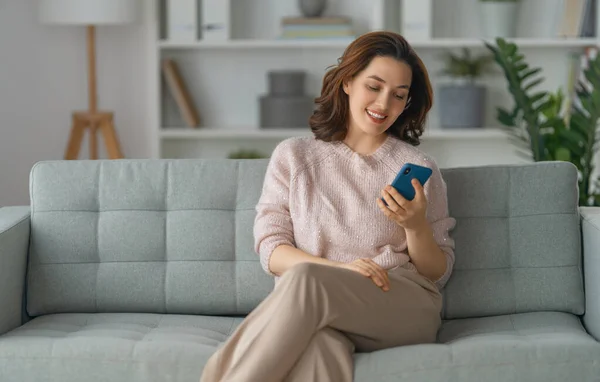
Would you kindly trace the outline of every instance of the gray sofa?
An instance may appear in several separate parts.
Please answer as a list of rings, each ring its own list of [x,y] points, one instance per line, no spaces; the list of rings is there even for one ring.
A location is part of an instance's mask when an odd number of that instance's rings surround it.
[[[0,208],[0,382],[45,382],[103,381],[120,382],[197,381],[206,360],[271,289],[274,281],[262,271],[253,247],[252,226],[267,160],[177,160],[55,161],[36,163],[30,174],[30,206]],[[453,235],[456,240],[456,263],[453,275],[445,289],[444,321],[437,344],[401,347],[355,356],[355,381],[545,381],[599,381],[600,373],[600,208],[577,208],[576,170],[570,163],[549,163],[445,169],[451,213],[459,221]]]

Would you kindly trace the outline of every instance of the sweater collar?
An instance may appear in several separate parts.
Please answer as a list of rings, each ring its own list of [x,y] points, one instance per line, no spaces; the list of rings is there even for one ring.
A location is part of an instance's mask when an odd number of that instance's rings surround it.
[[[396,139],[391,135],[386,133],[386,138],[382,144],[372,153],[366,155],[360,154],[351,149],[347,144],[342,141],[338,141],[335,146],[336,150],[343,156],[355,161],[370,162],[376,163],[380,161],[391,154],[393,149],[396,144]]]

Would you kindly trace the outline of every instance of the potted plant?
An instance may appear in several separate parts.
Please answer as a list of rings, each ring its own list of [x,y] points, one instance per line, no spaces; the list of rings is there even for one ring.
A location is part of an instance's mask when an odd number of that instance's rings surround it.
[[[486,43],[487,48],[493,53],[495,60],[502,69],[507,80],[508,89],[514,100],[513,110],[498,108],[497,118],[503,124],[516,146],[533,161],[568,161],[574,164],[579,172],[579,205],[584,206],[600,206],[600,178],[595,175],[594,158],[600,145],[600,54],[589,60],[587,66],[583,71],[583,77],[575,85],[573,99],[567,99],[561,89],[551,92],[534,89],[545,80],[540,76],[541,68],[532,68],[525,62],[525,57],[514,43],[509,43],[499,37],[494,45]]]
[[[251,149],[240,149],[229,153],[228,158],[231,159],[259,159],[268,158],[268,156],[261,152],[257,150]]]
[[[486,88],[482,85],[477,83],[477,79],[485,73],[493,62],[492,57],[488,55],[473,56],[468,48],[462,48],[462,56],[448,52],[445,57],[445,66],[441,73],[448,76],[453,80],[450,84],[441,85],[438,90],[440,121],[441,127],[447,128],[458,127],[483,127],[485,114]]]
[[[480,23],[484,37],[493,38],[499,37],[508,38],[515,36],[518,5],[519,0],[480,0]]]

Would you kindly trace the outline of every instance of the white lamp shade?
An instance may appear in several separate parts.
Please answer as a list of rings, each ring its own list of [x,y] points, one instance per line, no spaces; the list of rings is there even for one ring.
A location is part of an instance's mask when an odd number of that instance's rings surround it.
[[[123,24],[135,22],[138,11],[138,0],[39,0],[39,15],[41,23],[56,24],[89,25],[116,24]]]

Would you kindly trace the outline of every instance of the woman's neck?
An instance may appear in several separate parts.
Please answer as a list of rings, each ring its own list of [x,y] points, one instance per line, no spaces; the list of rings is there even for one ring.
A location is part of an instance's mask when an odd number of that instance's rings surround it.
[[[357,153],[361,155],[371,155],[386,141],[387,135],[385,132],[376,136],[370,135],[363,132],[355,129],[350,128],[346,136],[343,141],[350,149]]]

